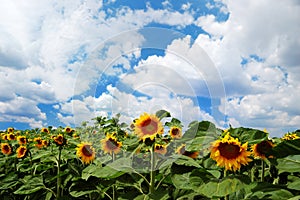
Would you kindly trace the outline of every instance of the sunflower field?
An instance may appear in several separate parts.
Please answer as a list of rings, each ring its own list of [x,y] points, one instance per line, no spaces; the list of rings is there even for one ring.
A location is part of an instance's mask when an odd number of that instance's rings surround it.
[[[181,200],[206,199],[281,199],[300,200],[300,130],[283,134],[282,138],[270,138],[267,131],[241,127],[223,130],[216,127],[213,123],[206,121],[194,121],[184,128],[181,121],[171,117],[170,113],[161,109],[154,114],[143,113],[130,124],[120,123],[120,114],[110,118],[100,116],[93,119],[91,123],[83,122],[80,127],[44,127],[28,130],[16,130],[10,127],[1,132],[0,143],[1,147],[0,160],[0,200],[33,199],[105,199],[110,200],[121,199],[160,199],[164,200],[175,199]]]

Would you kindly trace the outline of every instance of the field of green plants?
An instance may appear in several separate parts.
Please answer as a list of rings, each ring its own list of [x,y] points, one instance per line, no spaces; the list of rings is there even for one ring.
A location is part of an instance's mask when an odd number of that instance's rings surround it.
[[[288,133],[283,133],[281,138],[270,137],[268,131],[241,127],[222,130],[216,127],[213,123],[206,121],[194,121],[184,128],[181,121],[172,117],[169,112],[161,110],[153,114],[144,113],[139,116],[130,124],[120,123],[120,114],[110,118],[100,116],[92,119],[92,123],[83,122],[80,127],[44,127],[28,130],[16,130],[10,127],[1,132],[0,143],[1,147],[0,158],[0,200],[69,199],[106,199],[110,200],[121,199],[160,199],[164,200],[171,199],[185,200],[202,199],[281,199],[300,200],[300,130]]]

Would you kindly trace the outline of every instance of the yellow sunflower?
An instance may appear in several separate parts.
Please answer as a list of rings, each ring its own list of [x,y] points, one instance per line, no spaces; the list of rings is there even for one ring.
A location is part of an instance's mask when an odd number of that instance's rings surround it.
[[[19,144],[22,145],[26,145],[27,144],[27,140],[25,136],[18,136],[17,139]]]
[[[154,148],[154,152],[161,154],[163,154],[163,155],[167,153],[167,149],[166,145],[155,144]]]
[[[176,153],[179,154],[187,156],[191,158],[197,158],[199,154],[199,152],[195,151],[186,151],[186,146],[187,145],[183,144],[176,149]]]
[[[49,146],[49,142],[46,140],[42,140],[42,143],[44,147],[48,147]]]
[[[42,134],[43,133],[49,133],[49,129],[44,127],[41,129]]]
[[[14,128],[10,127],[8,128],[7,129],[8,134],[9,133],[13,133],[14,132]]]
[[[62,146],[62,145],[66,144],[66,140],[62,134],[58,134],[55,138],[54,136],[54,141],[58,146]]]
[[[15,137],[14,133],[9,133],[8,136],[8,140],[16,140],[16,135]]]
[[[297,134],[293,133],[287,133],[281,138],[284,140],[292,140],[299,139],[300,138]]]
[[[174,126],[173,128],[172,126],[169,132],[170,136],[174,139],[180,139],[182,136],[182,129],[178,127]]]
[[[8,134],[4,134],[3,136],[2,134],[2,139],[4,140],[8,140]]]
[[[210,157],[217,162],[217,165],[221,167],[225,167],[226,170],[231,170],[235,171],[240,169],[241,165],[247,165],[251,160],[252,159],[248,158],[251,154],[251,152],[247,151],[248,142],[242,145],[241,145],[237,138],[235,139],[228,134],[230,133],[227,133],[222,139],[218,140],[215,141],[212,145]]]
[[[8,155],[12,153],[12,149],[10,145],[7,143],[1,143],[1,150],[3,154]]]
[[[270,141],[263,141],[257,144],[252,145],[251,150],[252,148],[252,152],[255,158],[259,158],[266,159],[266,155],[265,154],[271,150],[275,145]],[[268,156],[271,157],[273,156]]]
[[[72,131],[72,128],[68,126],[66,126],[64,130],[64,132],[69,133]]]
[[[78,143],[76,150],[77,150],[76,155],[81,159],[83,163],[88,164],[94,160],[95,158],[95,150],[90,143],[87,143],[83,142],[79,144]]]
[[[145,114],[141,115],[139,119],[137,119],[134,123],[134,129],[135,133],[141,140],[145,141],[145,139],[150,138],[150,140],[154,140],[157,134],[162,134],[164,130],[161,122],[157,116],[152,114],[144,113]]]
[[[123,142],[118,142],[116,137],[115,137],[111,135],[107,135],[106,138],[102,139],[101,142],[102,146],[102,150],[106,153],[112,154],[112,152],[115,154],[119,153],[121,149],[122,143]]]
[[[16,151],[17,153],[17,158],[22,158],[26,156],[27,150],[26,146],[21,146],[19,147],[18,147]]]
[[[39,136],[38,138],[34,138],[34,142],[36,142],[35,146],[39,148],[40,150],[43,146],[43,143],[41,138]]]

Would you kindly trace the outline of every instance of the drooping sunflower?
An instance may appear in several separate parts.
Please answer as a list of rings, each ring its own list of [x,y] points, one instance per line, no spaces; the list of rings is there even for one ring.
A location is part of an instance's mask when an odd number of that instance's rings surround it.
[[[292,140],[299,139],[300,137],[295,133],[287,133],[281,138],[284,140]]]
[[[170,136],[174,139],[180,139],[182,136],[182,129],[179,127],[174,126],[173,128],[172,126],[169,132]]]
[[[176,153],[179,154],[187,156],[191,158],[197,158],[199,154],[199,152],[197,151],[186,151],[186,144],[184,144],[180,145],[176,150]]]
[[[155,144],[154,148],[154,152],[158,153],[163,155],[167,153],[167,149],[166,145],[156,144]]]
[[[251,160],[252,159],[248,158],[251,154],[251,152],[247,151],[247,149],[248,143],[244,143],[242,146],[240,142],[239,142],[237,138],[236,139],[230,136],[228,131],[228,133],[222,139],[214,141],[212,145],[210,157],[217,162],[217,165],[221,167],[225,167],[225,170],[231,170],[235,171],[240,169],[241,165],[247,165]]]
[[[19,146],[16,151],[17,153],[17,158],[21,158],[25,157],[27,153],[27,149],[26,146]]]
[[[120,152],[122,144],[122,142],[119,142],[116,137],[115,137],[111,135],[107,135],[106,138],[105,138],[101,140],[102,150],[106,153],[112,154],[112,153],[116,154]]]
[[[12,147],[7,143],[1,143],[1,150],[3,154],[8,155],[12,153]]]
[[[18,136],[17,139],[19,144],[22,145],[26,145],[27,143],[27,138],[24,136]]]
[[[36,142],[35,146],[40,149],[43,147],[43,143],[41,138],[39,137],[35,138],[34,137],[34,142]]]
[[[42,134],[43,133],[49,133],[49,129],[44,127],[41,129]]]
[[[252,152],[255,158],[259,158],[266,159],[266,153],[267,153],[275,146],[271,141],[267,140],[265,141],[263,141],[257,144],[252,145],[251,150],[252,148]],[[273,157],[271,156],[270,156],[268,157]]]
[[[164,130],[163,126],[160,120],[157,116],[152,114],[145,113],[141,115],[139,119],[137,119],[134,123],[134,129],[135,133],[141,140],[145,141],[145,139],[150,138],[150,140],[154,140],[154,139],[158,134],[162,134]]]
[[[81,159],[83,163],[88,164],[94,160],[95,158],[95,150],[90,143],[87,143],[83,142],[79,144],[78,143],[76,150],[77,150],[76,155]]]

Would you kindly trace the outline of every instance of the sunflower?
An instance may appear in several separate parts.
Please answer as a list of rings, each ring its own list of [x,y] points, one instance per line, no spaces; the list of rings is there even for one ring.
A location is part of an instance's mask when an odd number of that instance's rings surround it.
[[[17,153],[17,158],[21,158],[25,157],[27,153],[27,149],[26,146],[22,146],[18,147],[16,151]]]
[[[44,147],[48,147],[49,146],[49,142],[46,140],[42,140],[42,143]]]
[[[266,159],[266,155],[265,154],[269,152],[275,145],[270,141],[266,140],[268,141],[263,141],[257,144],[252,145],[251,150],[252,148],[252,152],[255,158],[259,158]],[[271,156],[270,156],[268,157],[273,157]]]
[[[163,154],[163,155],[167,153],[167,150],[166,145],[155,144],[154,148],[154,152],[161,154]]]
[[[34,138],[34,142],[36,142],[35,146],[39,148],[40,150],[43,146],[43,143],[41,138],[39,136],[38,138]]]
[[[191,158],[197,158],[199,154],[199,152],[195,151],[186,151],[186,146],[187,145],[183,144],[176,149],[176,153],[179,154],[187,156]]]
[[[41,129],[42,134],[43,133],[49,133],[49,129],[44,127]]]
[[[66,126],[64,130],[64,132],[69,133],[73,132],[72,131],[72,128],[68,126]]]
[[[7,143],[1,143],[1,150],[3,154],[8,155],[12,153],[12,149],[10,145]]]
[[[8,136],[8,140],[16,140],[16,135],[15,137],[14,133],[9,133]]]
[[[106,153],[112,154],[112,152],[115,154],[119,153],[121,149],[122,143],[123,142],[118,142],[116,137],[115,137],[111,135],[107,135],[106,138],[102,139],[101,142],[103,151]]]
[[[174,139],[180,139],[182,136],[182,129],[178,127],[174,126],[173,128],[172,126],[169,132],[170,136]]]
[[[64,146],[62,145],[66,144],[66,140],[62,134],[61,134],[57,135],[57,136],[53,138],[55,143],[59,146]]]
[[[3,136],[2,134],[2,139],[4,140],[8,140],[8,134],[4,134]]]
[[[27,140],[25,136],[18,136],[17,139],[20,145],[26,145],[27,144]]]
[[[229,135],[229,131],[222,139],[218,140],[215,141],[212,145],[210,157],[217,162],[217,165],[221,167],[225,167],[225,170],[231,170],[235,171],[240,169],[241,165],[247,165],[251,160],[251,159],[247,157],[250,156],[252,152],[248,152],[247,149],[248,143],[241,145],[237,138],[235,139]]]
[[[300,138],[297,134],[293,133],[287,133],[281,138],[284,140],[292,140],[299,139]]]
[[[83,163],[88,164],[94,160],[95,158],[95,150],[90,143],[87,143],[83,142],[79,144],[78,143],[76,150],[77,150],[76,155],[81,159]]]
[[[7,129],[8,134],[9,133],[13,133],[14,132],[14,128],[10,127],[8,128]]]
[[[151,115],[147,113],[142,114],[139,119],[137,119],[134,123],[134,130],[136,134],[141,140],[145,141],[145,139],[149,138],[153,141],[157,134],[162,134],[164,130],[162,124],[157,116],[152,114],[153,115]]]

